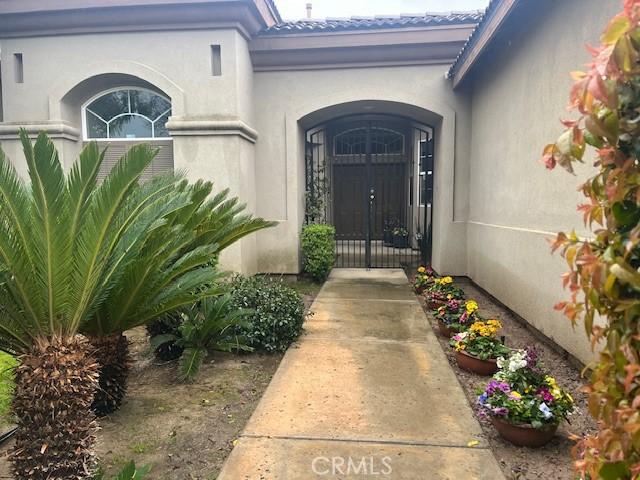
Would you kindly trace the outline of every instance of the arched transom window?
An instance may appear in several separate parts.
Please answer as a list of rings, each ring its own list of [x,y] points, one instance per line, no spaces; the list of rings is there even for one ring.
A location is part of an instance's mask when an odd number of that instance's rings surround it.
[[[382,127],[372,127],[369,131],[372,154],[400,154],[404,153],[404,135],[396,131]],[[367,129],[363,127],[350,129],[340,133],[334,137],[334,155],[361,155],[366,153]]]
[[[143,139],[166,138],[170,136],[165,126],[171,113],[171,102],[166,98],[150,90],[139,88],[121,88],[104,92],[88,102],[83,109],[83,126],[85,139],[118,139],[122,140],[131,139]]]

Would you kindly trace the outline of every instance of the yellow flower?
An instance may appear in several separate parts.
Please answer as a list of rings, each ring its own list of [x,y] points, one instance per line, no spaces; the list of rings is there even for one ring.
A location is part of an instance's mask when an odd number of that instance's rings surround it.
[[[465,305],[467,313],[470,314],[471,314],[478,310],[478,303],[473,300],[468,300]]]
[[[535,388],[531,385],[527,385],[529,386],[525,387],[524,391],[525,393],[529,393],[534,390],[532,389]]]
[[[449,284],[453,283],[453,280],[451,276],[446,276],[441,279],[441,283],[444,284]]]
[[[449,300],[453,299],[453,295],[452,294],[448,294],[447,297],[448,301]]]
[[[521,399],[521,394],[516,391],[513,391],[509,394],[513,397],[517,399]]]
[[[422,266],[417,269],[418,273],[424,273],[426,272],[426,268]]]

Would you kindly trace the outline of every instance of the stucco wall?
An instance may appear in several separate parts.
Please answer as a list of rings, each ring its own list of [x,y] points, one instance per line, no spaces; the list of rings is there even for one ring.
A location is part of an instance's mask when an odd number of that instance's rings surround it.
[[[576,206],[582,197],[575,191],[585,173],[584,168],[574,177],[559,169],[550,173],[536,162],[544,145],[554,140],[562,130],[559,119],[568,117],[566,108],[571,80],[568,72],[580,69],[589,58],[584,48],[586,42],[595,43],[608,19],[620,8],[620,0],[540,0],[526,3],[510,22],[510,26],[497,39],[496,45],[483,56],[473,75],[465,81],[473,85],[470,175],[470,206],[468,228],[468,274],[473,280],[570,352],[585,362],[593,357],[581,326],[573,331],[568,321],[551,307],[568,295],[562,289],[560,276],[565,270],[564,261],[558,256],[552,256],[547,243],[557,231],[574,229],[584,231]]]
[[[260,134],[256,147],[257,214],[280,221],[278,228],[258,233],[259,271],[295,273],[299,271],[298,234],[304,215],[304,129],[309,126],[299,123],[315,112],[352,102],[363,102],[381,109],[377,102],[389,102],[378,112],[398,113],[429,122],[436,130],[436,155],[434,205],[434,266],[444,273],[466,274],[466,221],[468,205],[468,160],[470,133],[470,115],[467,97],[461,92],[454,93],[445,77],[447,65],[427,65],[421,66],[362,68],[277,72],[255,72],[254,95],[256,99],[255,125]],[[371,113],[359,104],[337,108],[342,114]]]
[[[22,173],[26,173],[25,164],[15,132],[17,126],[30,125],[33,132],[46,128],[52,133],[66,168],[74,161],[82,146],[81,106],[91,97],[108,88],[120,86],[143,86],[161,91],[172,99],[171,133],[174,138],[174,164],[176,169],[186,170],[189,177],[213,181],[217,190],[228,187],[247,204],[249,212],[254,212],[256,201],[254,183],[254,135],[251,128],[253,117],[253,72],[246,38],[235,28],[205,30],[66,35],[32,38],[1,39],[1,50],[3,89],[3,122],[0,126],[0,143]],[[257,272],[255,238],[248,238],[224,251],[222,262],[224,267],[249,273]],[[222,76],[212,76],[211,47],[214,43],[221,46]],[[13,53],[22,53],[24,65],[24,83],[14,82]],[[62,128],[67,133],[54,133]]]

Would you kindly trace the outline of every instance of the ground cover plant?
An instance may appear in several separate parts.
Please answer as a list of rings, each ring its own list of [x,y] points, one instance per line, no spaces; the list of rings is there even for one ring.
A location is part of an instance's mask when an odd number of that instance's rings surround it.
[[[638,119],[640,103],[640,0],[625,0],[623,11],[611,20],[601,37],[601,45],[590,48],[592,59],[586,72],[572,73],[575,82],[570,93],[570,108],[578,113],[577,118],[564,122],[566,129],[556,142],[545,147],[542,161],[550,170],[559,165],[572,173],[574,163],[584,161],[588,146],[595,150],[592,174],[580,188],[586,200],[578,209],[583,213],[585,224],[594,231],[591,238],[580,238],[575,232],[558,234],[552,249],[561,251],[569,267],[563,283],[571,291],[569,300],[556,305],[575,324],[581,320],[592,345],[600,350],[598,363],[594,367],[589,388],[591,413],[598,422],[599,433],[580,440],[575,453],[575,466],[582,479],[635,479],[640,477],[640,305],[640,126]]]
[[[0,426],[9,425],[13,423],[13,418],[11,412],[11,402],[15,383],[14,382],[14,370],[18,363],[15,357],[5,352],[0,352]]]

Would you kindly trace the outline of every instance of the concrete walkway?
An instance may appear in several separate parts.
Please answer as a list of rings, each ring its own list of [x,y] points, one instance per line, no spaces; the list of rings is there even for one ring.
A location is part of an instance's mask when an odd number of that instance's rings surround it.
[[[217,480],[258,480],[355,479],[370,478],[404,480],[500,480],[504,478],[496,461],[481,436],[481,430],[458,382],[401,270],[357,270],[342,269],[334,271],[312,306],[313,315],[305,324],[306,334],[289,350]],[[474,439],[480,442],[475,448],[467,446]]]

